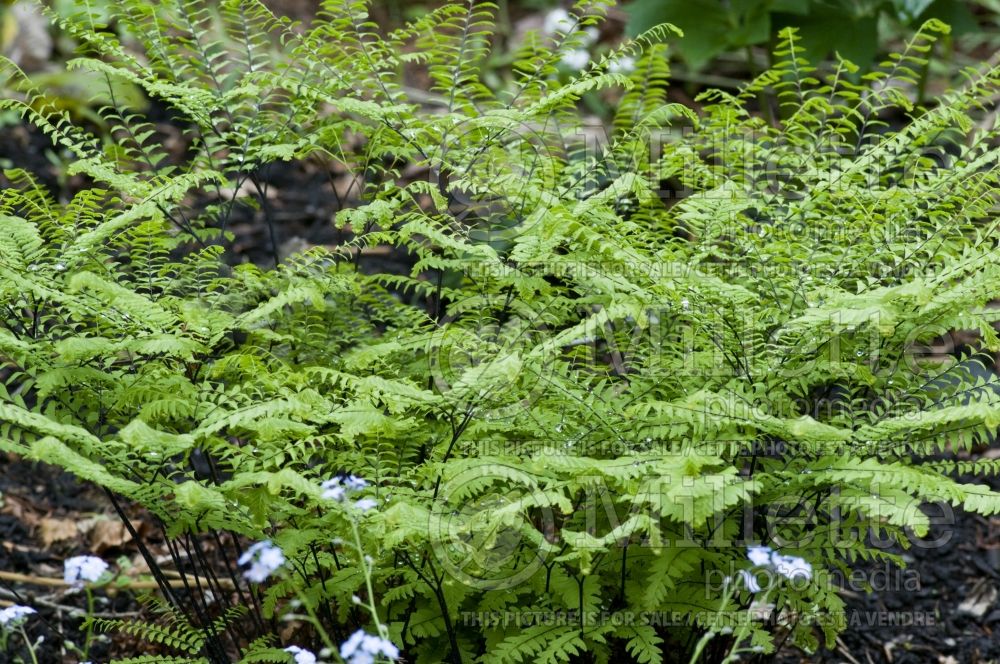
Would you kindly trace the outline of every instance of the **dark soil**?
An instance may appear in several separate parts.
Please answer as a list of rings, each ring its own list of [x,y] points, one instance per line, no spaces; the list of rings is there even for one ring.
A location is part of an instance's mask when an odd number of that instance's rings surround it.
[[[61,187],[58,174],[59,170],[54,158],[55,152],[49,139],[32,127],[21,124],[0,127],[0,169],[20,168],[34,175],[38,182],[53,191],[58,191]],[[0,186],[8,186],[7,180],[0,175]]]
[[[1000,587],[1000,516],[985,517],[934,505],[925,509],[932,520],[931,530],[924,539],[911,538],[908,550],[895,545],[885,547],[890,551],[902,554],[908,565],[903,569],[884,564],[856,566],[856,575],[840,580],[844,588],[840,593],[847,605],[847,629],[840,635],[834,648],[809,657],[797,652],[783,651],[773,660],[785,664],[804,662],[823,662],[917,664],[932,662],[943,664],[984,664],[1000,661],[1000,605],[997,601]],[[995,489],[1000,489],[1000,477],[985,480]],[[967,477],[962,482],[984,481]]]
[[[71,475],[51,467],[28,463],[8,456],[0,456],[0,540],[0,570],[5,574],[0,580],[0,606],[18,604],[33,607],[39,612],[25,623],[31,639],[45,638],[34,648],[40,664],[75,663],[84,658],[62,644],[70,642],[80,647],[86,642],[82,621],[87,607],[86,593],[61,585],[45,585],[62,581],[63,562],[67,557],[92,552],[95,542],[75,525],[107,511],[107,500],[94,487],[80,483]],[[138,617],[138,607],[133,594],[101,591],[95,593],[94,613],[106,617]],[[87,654],[92,661],[106,661],[113,655],[139,655],[141,650],[119,648],[111,638],[98,634]],[[127,556],[131,546],[113,540],[96,543],[102,557],[111,563],[119,556]],[[20,637],[12,637],[6,653],[0,652],[0,662],[30,661]],[[65,535],[76,529],[75,535],[47,543],[42,541],[53,528],[62,528]],[[24,579],[9,578],[15,574],[23,575]]]
[[[156,608],[144,598],[161,596],[138,545],[122,524],[105,492],[52,466],[27,462],[12,455],[0,455],[0,607],[18,604],[33,607],[39,613],[24,623],[31,640],[42,638],[34,650],[40,664],[74,664],[86,660],[97,662],[148,654],[175,655],[180,653],[128,634],[118,628],[94,630],[90,647],[82,652],[87,637],[83,619],[88,603],[86,593],[63,583],[63,564],[67,558],[78,555],[97,555],[108,563],[113,577],[109,583],[93,586],[93,615],[99,618],[160,623]],[[180,547],[172,551],[155,518],[138,506],[125,504],[121,506],[147,551],[172,581],[192,572],[195,565]],[[233,605],[244,605],[245,597],[232,590],[201,593],[193,580],[190,587],[173,589],[183,611],[198,602],[212,621]],[[226,534],[217,539],[205,537],[198,545],[217,577],[231,580],[222,557],[233,557],[233,539]],[[0,650],[0,664],[31,662],[20,635],[9,640],[7,652]],[[245,625],[237,618],[228,623],[240,636]]]

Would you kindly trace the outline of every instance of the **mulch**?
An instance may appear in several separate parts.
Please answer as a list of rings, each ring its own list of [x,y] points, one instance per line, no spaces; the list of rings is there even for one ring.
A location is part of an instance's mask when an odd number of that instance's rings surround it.
[[[119,525],[101,491],[54,467],[27,462],[10,455],[0,455],[0,606],[19,604],[35,608],[39,613],[26,621],[27,632],[32,639],[44,638],[35,648],[39,664],[74,664],[83,658],[64,644],[70,642],[82,647],[85,639],[82,623],[87,606],[86,593],[62,583],[63,561],[71,556],[95,553],[112,564],[129,566],[137,551],[120,533]],[[117,592],[114,587],[95,592],[95,614],[109,618],[137,618],[142,614],[134,592]],[[137,647],[126,634],[113,634],[96,635],[88,654],[91,661],[107,661],[113,656],[135,656],[147,651]],[[0,653],[0,662],[30,661],[18,635],[9,640],[8,653]]]
[[[844,588],[840,594],[847,604],[846,629],[840,636],[835,647],[809,656],[786,649],[773,659],[782,664],[817,662],[863,664],[887,662],[893,664],[986,664],[1000,662],[1000,524],[1000,516],[989,517],[936,506],[925,510],[932,518],[931,530],[925,538],[910,538],[910,547],[888,546],[887,550],[902,555],[908,566],[901,569],[884,563],[855,566],[856,574],[842,580]],[[965,477],[960,481],[985,483],[1000,491],[1000,477],[977,478]]]

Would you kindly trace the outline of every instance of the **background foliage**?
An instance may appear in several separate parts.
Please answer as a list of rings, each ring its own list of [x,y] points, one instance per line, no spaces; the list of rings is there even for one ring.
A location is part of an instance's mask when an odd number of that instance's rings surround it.
[[[714,57],[726,51],[769,43],[783,27],[797,27],[803,39],[804,54],[813,63],[836,53],[866,68],[875,63],[880,46],[892,24],[910,27],[930,19],[943,20],[960,34],[978,30],[978,21],[969,4],[955,0],[895,0],[884,2],[845,0],[746,0],[731,3],[637,0],[630,5],[630,25],[635,31],[668,19],[685,31],[685,39],[678,43],[678,51],[695,68],[702,67]]]

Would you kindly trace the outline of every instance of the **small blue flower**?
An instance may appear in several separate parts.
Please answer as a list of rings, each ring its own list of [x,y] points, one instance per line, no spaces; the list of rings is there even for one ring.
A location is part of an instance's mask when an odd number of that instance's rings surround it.
[[[68,558],[64,562],[64,582],[78,588],[83,586],[85,582],[97,582],[109,566],[103,559],[94,556],[85,555]]]
[[[37,613],[36,610],[30,607],[18,605],[13,605],[0,611],[0,627],[7,629],[13,629],[20,625],[29,615]]]
[[[310,651],[294,645],[284,648],[284,651],[293,655],[293,660],[295,664],[316,664],[317,660],[316,655]]]
[[[273,544],[267,539],[254,544],[245,551],[238,560],[238,565],[243,566],[249,565],[248,569],[244,571],[244,577],[255,583],[261,583],[285,563],[285,558],[281,549]]]
[[[770,547],[764,546],[750,546],[747,551],[747,556],[751,563],[756,566],[765,566],[770,564],[773,551]]]
[[[807,581],[812,578],[812,565],[801,557],[790,556],[777,554],[772,554],[772,565],[778,573],[790,580],[798,580]]]
[[[391,660],[399,659],[399,649],[390,641],[378,636],[369,635],[362,630],[358,630],[341,645],[340,654],[347,664],[372,664],[378,656],[383,656]]]
[[[344,485],[351,491],[358,491],[368,486],[368,481],[350,474],[344,481]]]
[[[351,493],[359,491],[368,486],[368,481],[353,475],[350,475],[345,478],[335,477],[321,482],[322,498],[339,502],[343,502],[348,496]]]
[[[324,499],[340,502],[346,497],[346,489],[343,485],[342,487],[340,478],[333,478],[322,482],[321,487],[323,491],[321,495]]]
[[[802,557],[779,554],[769,547],[765,546],[753,546],[748,548],[747,557],[754,566],[769,568],[789,580],[797,580],[808,581],[812,578],[813,570],[812,565]]]
[[[557,8],[550,11],[545,17],[543,25],[543,32],[550,35],[558,33],[565,33],[571,30],[574,26],[576,22],[564,8]]]

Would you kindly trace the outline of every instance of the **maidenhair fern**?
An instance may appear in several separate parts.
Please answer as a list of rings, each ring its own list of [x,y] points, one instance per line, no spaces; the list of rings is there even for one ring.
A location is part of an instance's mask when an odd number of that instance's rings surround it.
[[[755,541],[803,558],[817,571],[809,582],[780,586],[774,615],[793,616],[781,640],[809,652],[833,641],[843,604],[823,573],[862,559],[903,559],[871,544],[870,533],[906,543],[929,530],[921,504],[943,502],[987,515],[1000,512],[1000,495],[960,474],[997,472],[997,462],[956,460],[951,454],[989,440],[1000,425],[1000,384],[971,357],[931,356],[930,345],[953,330],[972,330],[983,350],[998,352],[1000,269],[996,116],[982,110],[997,93],[998,67],[966,71],[966,84],[925,109],[910,103],[916,77],[943,25],[931,21],[877,71],[860,78],[849,61],[818,69],[805,61],[795,31],[783,32],[775,66],[738,91],[704,93],[697,110],[666,102],[668,25],[646,32],[561,84],[556,66],[608,9],[603,2],[581,1],[564,32],[526,35],[504,84],[494,90],[480,76],[495,42],[492,4],[450,3],[386,35],[359,1],[327,0],[309,27],[275,16],[257,0],[123,2],[106,30],[88,5],[60,24],[83,44],[75,66],[104,76],[112,102],[100,111],[111,131],[103,140],[75,126],[5,62],[16,95],[2,100],[75,156],[71,169],[93,183],[67,201],[56,199],[24,171],[8,171],[0,199],[0,449],[65,467],[105,488],[123,518],[131,501],[150,509],[171,539],[172,562],[186,578],[197,572],[222,606],[186,601],[143,548],[168,602],[185,618],[171,627],[123,627],[215,663],[230,661],[232,638],[250,661],[282,661],[265,621],[300,601],[329,638],[341,640],[368,622],[352,599],[372,593],[391,638],[415,662],[659,662],[687,658],[706,633]],[[363,185],[334,221],[349,239],[337,249],[313,249],[280,263],[264,170],[275,161],[335,162]],[[366,479],[377,506],[361,517],[365,548],[374,559],[373,587],[367,588],[360,553],[344,547],[353,521],[322,495],[321,481],[350,472]],[[129,81],[172,110],[191,142],[184,155],[166,153],[152,123],[113,94],[117,80]],[[234,208],[250,205],[269,227],[273,267],[226,262]],[[282,575],[259,594],[235,576],[233,562],[246,539],[274,541],[289,562]],[[576,109],[582,95],[617,88],[623,92],[612,132],[596,141]],[[408,257],[408,270],[388,272],[362,260],[366,248],[389,245]],[[201,543],[228,554],[235,592],[218,581]],[[723,647],[776,647],[763,621]],[[732,611],[746,612],[754,595],[746,586],[726,596]],[[770,124],[748,108],[775,99],[779,118]],[[408,75],[426,73],[430,93],[413,94]],[[611,65],[628,56],[638,61],[630,75]]]

